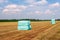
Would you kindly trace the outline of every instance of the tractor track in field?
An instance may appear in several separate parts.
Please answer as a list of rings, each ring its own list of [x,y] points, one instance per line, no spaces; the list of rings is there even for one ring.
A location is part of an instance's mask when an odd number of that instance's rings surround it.
[[[30,38],[28,39],[33,38],[36,36],[37,36],[37,34],[45,30],[46,29],[48,29],[48,27],[46,28],[37,29],[36,31],[32,31],[22,36],[18,36],[20,35],[16,36],[15,40],[20,40],[18,39],[22,40],[20,39],[25,39],[28,40],[25,38]],[[13,38],[13,40],[14,40],[14,39]]]
[[[55,38],[53,37],[56,35],[58,35],[57,32],[60,32],[58,29],[60,29],[59,25],[60,25],[60,24],[55,24],[57,25],[55,25],[50,28],[39,34],[37,34],[39,35],[34,38],[30,40],[58,40],[60,39],[59,37]],[[58,27],[57,28],[57,26],[58,26]],[[57,38],[58,38],[59,39],[57,39]]]
[[[36,36],[38,35],[36,34],[38,34],[48,29],[49,29],[55,25],[51,25],[51,26],[43,28],[40,29],[35,31],[36,32],[32,32],[30,35],[29,33],[21,37],[19,37],[13,40],[30,40]]]
[[[42,28],[31,33],[29,33],[21,37],[20,36],[15,38],[15,39],[12,40],[30,40],[35,37],[40,33],[46,30],[47,29],[49,29],[51,27],[53,26]]]

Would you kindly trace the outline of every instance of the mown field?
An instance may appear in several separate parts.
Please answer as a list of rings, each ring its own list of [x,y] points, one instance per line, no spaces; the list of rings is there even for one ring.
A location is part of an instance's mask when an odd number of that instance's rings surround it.
[[[31,22],[32,29],[30,30],[21,31],[23,30],[17,30],[18,24],[17,22],[0,22],[0,40],[60,40],[60,21],[56,21],[56,24],[53,25],[49,22],[51,21],[37,21],[39,22],[35,21],[37,22]]]

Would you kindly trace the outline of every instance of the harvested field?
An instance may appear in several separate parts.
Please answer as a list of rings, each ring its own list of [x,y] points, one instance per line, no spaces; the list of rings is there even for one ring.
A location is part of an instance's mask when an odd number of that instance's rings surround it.
[[[56,24],[53,25],[49,22],[51,21],[41,21],[37,22],[31,22],[32,29],[30,30],[21,31],[23,30],[17,30],[17,26],[18,26],[17,22],[0,22],[0,40],[60,40],[60,21],[57,21]]]

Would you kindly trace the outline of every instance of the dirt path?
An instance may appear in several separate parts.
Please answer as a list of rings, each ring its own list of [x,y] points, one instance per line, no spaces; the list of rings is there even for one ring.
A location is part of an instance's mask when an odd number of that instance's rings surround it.
[[[34,38],[30,40],[60,40],[60,26],[59,28],[60,24],[59,22],[58,24],[57,24],[46,30],[39,34],[37,34],[39,35]],[[58,35],[57,37],[55,36]],[[58,34],[59,32],[59,36]]]

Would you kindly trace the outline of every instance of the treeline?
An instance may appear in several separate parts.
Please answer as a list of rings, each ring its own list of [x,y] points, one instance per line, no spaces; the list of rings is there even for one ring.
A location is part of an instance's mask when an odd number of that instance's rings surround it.
[[[17,22],[19,20],[0,20],[0,22]]]
[[[58,21],[60,21],[60,19],[55,19]]]
[[[34,19],[3,19],[5,20],[1,19],[0,22],[16,22],[21,20],[25,20],[36,21],[49,21],[51,20],[46,20]],[[60,19],[56,19],[56,21],[60,21]]]

